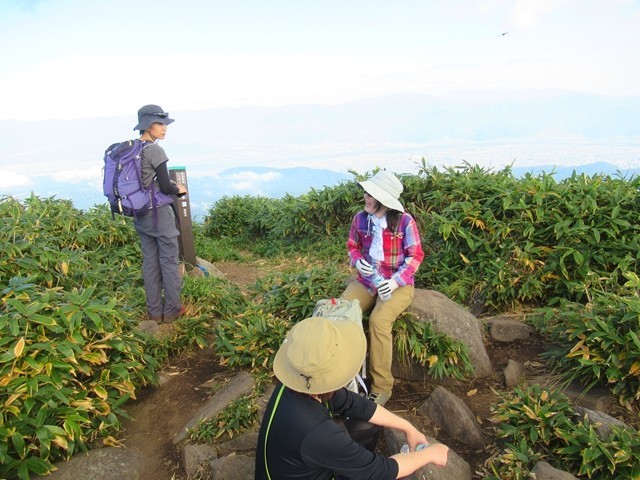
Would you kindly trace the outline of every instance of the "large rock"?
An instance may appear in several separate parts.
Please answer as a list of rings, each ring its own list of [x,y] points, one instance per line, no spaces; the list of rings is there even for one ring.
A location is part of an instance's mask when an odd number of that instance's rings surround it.
[[[68,462],[59,462],[55,464],[56,470],[45,477],[37,476],[31,477],[52,480],[140,480],[144,478],[144,458],[138,450],[130,448],[107,447],[91,450],[86,453],[75,454]]]
[[[439,292],[431,290],[416,289],[414,299],[407,311],[417,317],[419,321],[431,324],[435,332],[444,334],[467,345],[469,349],[469,356],[474,368],[474,377],[479,378],[489,376],[493,373],[492,366],[483,342],[483,325],[475,316]]]
[[[440,467],[433,465],[427,465],[419,469],[410,476],[403,477],[403,479],[408,480],[426,479],[433,480],[471,480],[471,469],[468,463],[450,448],[448,454],[448,459],[446,467]],[[406,438],[401,431],[388,428],[384,428],[384,435],[389,455],[399,452],[402,445],[406,442]],[[432,444],[440,443],[435,439],[427,436],[427,440]]]
[[[423,404],[420,408],[420,413],[429,417],[444,430],[446,431],[449,436],[457,441],[469,445],[474,448],[478,449],[483,447],[484,441],[481,428],[476,419],[474,414],[464,402],[454,394],[450,392],[443,387],[439,386]]]

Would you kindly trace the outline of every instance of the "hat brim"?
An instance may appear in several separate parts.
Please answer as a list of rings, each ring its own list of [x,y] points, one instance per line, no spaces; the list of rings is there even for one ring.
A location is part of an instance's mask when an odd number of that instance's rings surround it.
[[[133,129],[134,130],[146,130],[154,123],[160,123],[166,125],[172,124],[175,120],[168,117],[160,117],[152,115],[145,115]]]
[[[404,208],[400,201],[392,196],[387,192],[376,184],[368,180],[358,182],[364,189],[368,194],[374,198],[383,205],[388,208],[402,212],[404,212]]]
[[[291,342],[284,341],[275,356],[273,368],[275,375],[286,387],[298,392],[310,394],[322,394],[337,390],[347,385],[355,376],[365,360],[367,344],[365,335],[361,325],[351,321],[328,319],[338,325],[341,333],[342,345],[340,345],[340,357],[329,373],[314,376],[309,384],[298,369],[294,368],[289,362],[287,353]],[[300,324],[296,324],[290,331],[294,329]]]

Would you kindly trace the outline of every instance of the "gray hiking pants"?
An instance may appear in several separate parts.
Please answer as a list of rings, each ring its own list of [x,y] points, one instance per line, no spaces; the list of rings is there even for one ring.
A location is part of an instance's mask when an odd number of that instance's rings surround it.
[[[157,207],[157,225],[154,225],[154,213],[150,212],[146,215],[135,219],[134,224],[140,239],[143,261],[143,273],[147,310],[150,317],[155,318],[171,317],[177,315],[182,308],[181,299],[181,285],[182,281],[179,269],[179,248],[177,239],[179,235],[173,210],[170,205]]]

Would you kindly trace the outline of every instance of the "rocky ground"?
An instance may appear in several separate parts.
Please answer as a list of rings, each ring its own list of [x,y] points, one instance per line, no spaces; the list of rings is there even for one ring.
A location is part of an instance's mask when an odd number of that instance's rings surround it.
[[[129,403],[127,410],[133,419],[126,422],[121,438],[124,445],[142,451],[146,466],[144,471],[148,472],[142,480],[186,480],[180,464],[180,454],[172,442],[173,436],[191,417],[207,397],[207,392],[197,387],[214,377],[222,383],[234,373],[220,366],[217,358],[209,351],[202,351],[188,358],[177,359],[171,366],[166,367],[163,373],[164,382],[162,386],[144,391],[137,401]],[[394,391],[394,395],[387,406],[392,410],[411,418],[415,424],[420,424],[426,433],[449,445],[475,469],[483,463],[490,453],[488,449],[475,451],[462,444],[457,445],[433,424],[429,424],[416,411],[437,385],[428,382],[400,380]],[[446,387],[464,400],[484,426],[489,428],[490,405],[498,399],[496,392],[503,389],[501,374],[492,377],[461,382],[452,382]],[[517,360],[535,370],[539,364],[538,354],[544,347],[539,338],[505,344],[487,346],[487,351],[496,372],[502,372],[509,359]],[[254,282],[260,272],[246,264],[219,263],[215,264],[229,280],[243,286]],[[384,450],[384,443],[379,446]]]

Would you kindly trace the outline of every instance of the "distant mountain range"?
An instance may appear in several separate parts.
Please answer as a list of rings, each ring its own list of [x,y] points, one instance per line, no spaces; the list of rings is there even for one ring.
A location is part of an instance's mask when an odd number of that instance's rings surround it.
[[[557,180],[561,180],[570,177],[574,172],[579,175],[584,174],[588,176],[592,176],[598,174],[608,175],[614,177],[619,177],[628,179],[632,177],[640,174],[640,168],[620,168],[608,163],[601,162],[569,167],[546,165],[548,166],[522,167],[516,167],[512,168],[513,175],[518,178],[527,173],[531,173],[535,175],[545,172],[552,175]]]
[[[631,140],[637,148],[640,137],[640,97],[613,97],[554,91],[524,91],[515,91],[458,93],[440,97],[411,93],[353,101],[336,105],[302,105],[279,107],[244,107],[175,112],[176,122],[171,125],[165,144],[170,157],[200,174],[220,171],[237,166],[293,166],[318,166],[303,164],[324,159],[346,171],[359,158],[383,159],[411,153],[414,158],[429,157],[443,145],[452,147],[483,146],[487,141],[494,144],[527,143],[531,148],[548,143],[612,142],[626,144]],[[130,116],[30,122],[0,120],[0,166],[4,167],[17,161],[36,164],[37,170],[45,170],[52,165],[85,169],[93,165],[100,166],[103,150],[113,142],[134,137],[135,110]]]
[[[299,196],[311,190],[334,186],[342,182],[354,181],[352,175],[329,170],[300,167],[280,169],[265,167],[249,167],[230,168],[213,177],[202,176],[188,177],[189,199],[193,218],[197,221],[202,220],[214,203],[223,196],[246,195],[280,198],[287,194],[294,196]],[[515,177],[520,177],[528,172],[536,175],[542,172],[551,173],[557,181],[571,176],[574,172],[589,175],[602,174],[627,178],[640,174],[640,168],[622,170],[611,164],[602,162],[574,167],[540,166],[532,167],[513,167],[512,171]],[[107,203],[101,192],[91,188],[68,188],[72,185],[57,183],[59,184],[37,186],[34,190],[39,196],[71,199],[76,208],[87,209],[97,204]],[[21,197],[27,196],[29,192],[22,192]]]
[[[301,105],[269,108],[245,107],[173,112],[169,105],[164,105],[177,120],[170,128],[164,146],[170,158],[170,166],[182,165],[187,168],[193,215],[202,215],[213,202],[224,195],[260,195],[276,197],[286,194],[297,195],[309,190],[351,179],[350,170],[363,173],[379,166],[400,173],[415,173],[423,157],[431,166],[450,166],[467,163],[498,169],[511,164],[516,175],[521,171],[555,171],[559,177],[575,169],[589,173],[635,173],[640,164],[640,97],[612,97],[557,91],[522,91],[510,91],[454,93],[440,97],[410,93],[354,101],[336,105]],[[102,156],[106,147],[115,142],[137,136],[131,129],[136,122],[135,107],[130,116],[30,122],[0,120],[0,193],[22,197],[33,191],[39,195],[71,198],[82,209],[103,202],[101,183]]]

